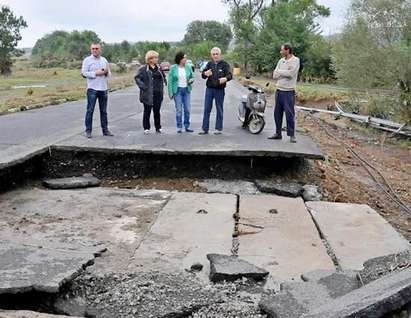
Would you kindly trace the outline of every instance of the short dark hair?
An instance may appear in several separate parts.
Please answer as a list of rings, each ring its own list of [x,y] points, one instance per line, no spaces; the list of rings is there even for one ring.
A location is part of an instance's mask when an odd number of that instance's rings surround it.
[[[181,60],[184,58],[185,54],[185,53],[181,51],[177,53],[175,57],[175,62],[177,65],[180,64]]]
[[[293,54],[293,49],[290,43],[286,43],[282,45],[285,50],[289,51],[290,54]]]

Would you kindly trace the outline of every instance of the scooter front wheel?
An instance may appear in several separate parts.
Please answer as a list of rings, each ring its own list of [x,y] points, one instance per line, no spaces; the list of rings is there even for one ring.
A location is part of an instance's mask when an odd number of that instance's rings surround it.
[[[263,117],[259,116],[253,116],[250,121],[248,127],[249,131],[253,134],[257,134],[261,133],[265,126],[265,121]]]

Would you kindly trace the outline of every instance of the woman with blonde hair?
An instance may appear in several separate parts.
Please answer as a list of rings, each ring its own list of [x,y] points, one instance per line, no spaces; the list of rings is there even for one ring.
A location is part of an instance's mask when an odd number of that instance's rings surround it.
[[[151,112],[153,109],[155,129],[157,133],[162,133],[160,113],[161,106],[164,94],[164,85],[167,85],[166,76],[158,64],[158,60],[159,54],[155,51],[148,51],[145,56],[146,64],[139,69],[135,77],[135,81],[140,90],[140,102],[144,104],[143,121],[144,134],[150,134],[150,120]]]

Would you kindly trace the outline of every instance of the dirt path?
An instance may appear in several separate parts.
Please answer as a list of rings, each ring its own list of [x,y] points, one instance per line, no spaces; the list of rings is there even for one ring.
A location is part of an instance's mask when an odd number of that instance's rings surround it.
[[[339,202],[347,202],[367,204],[374,208],[409,240],[411,240],[411,215],[401,211],[397,204],[392,201],[383,193],[358,160],[354,158],[346,148],[336,141],[329,137],[314,118],[302,115],[299,119],[299,127],[312,137],[326,155],[327,160],[323,162],[317,161],[315,165],[318,170],[321,185],[325,192],[325,200]],[[409,142],[403,141],[392,141],[387,139],[385,134],[362,128],[357,125],[342,119],[337,121],[327,115],[322,117],[322,121],[331,133],[346,142],[352,147],[364,158],[381,171],[398,195],[407,205],[411,207],[411,147]]]

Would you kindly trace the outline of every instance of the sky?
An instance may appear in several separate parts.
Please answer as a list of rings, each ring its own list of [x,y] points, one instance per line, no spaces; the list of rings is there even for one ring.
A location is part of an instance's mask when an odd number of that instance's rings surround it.
[[[111,43],[126,40],[133,42],[142,40],[161,41],[179,41],[183,38],[187,24],[194,20],[215,20],[226,23],[228,18],[227,7],[219,0],[161,0],[141,1],[117,0],[0,0],[0,5],[7,5],[18,15],[22,15],[28,24],[28,28],[22,31],[22,40],[18,43],[19,47],[32,47],[40,37],[55,30],[94,30],[104,42]],[[317,0],[322,4],[331,8],[331,16],[319,21],[325,35],[336,33],[341,29],[350,0]]]

